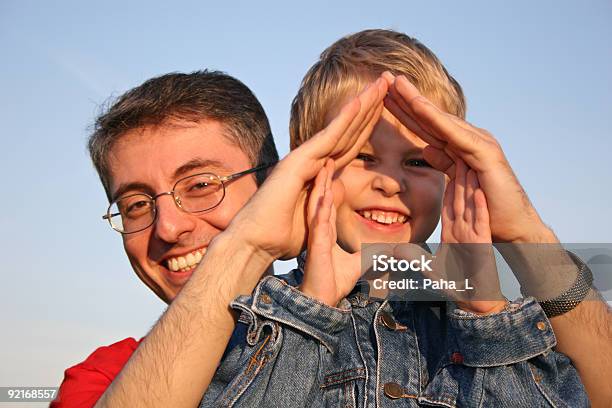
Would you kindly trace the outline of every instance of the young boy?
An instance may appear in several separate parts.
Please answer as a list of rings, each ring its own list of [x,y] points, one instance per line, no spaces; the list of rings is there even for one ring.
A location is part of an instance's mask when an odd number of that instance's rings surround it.
[[[247,345],[234,348],[225,359],[203,399],[201,406],[339,407],[402,406],[488,407],[589,406],[576,371],[566,357],[551,350],[556,341],[544,312],[532,298],[508,304],[504,301],[464,302],[446,316],[442,309],[422,302],[393,302],[370,298],[366,292],[354,286],[359,276],[359,251],[363,242],[423,242],[431,235],[442,213],[442,242],[491,243],[486,199],[473,172],[457,157],[448,186],[444,174],[431,168],[425,158],[423,132],[417,125],[408,126],[391,99],[381,117],[370,138],[355,160],[335,175],[331,159],[316,178],[308,206],[309,238],[307,255],[299,258],[299,268],[281,278],[265,277],[251,296],[237,299],[231,306],[240,311]],[[461,88],[425,46],[403,34],[382,30],[369,30],[343,38],[328,48],[307,74],[291,109],[291,146],[295,149],[327,124],[343,104],[382,73],[391,85],[396,75],[405,75],[421,92],[445,111],[464,118],[465,104]]]

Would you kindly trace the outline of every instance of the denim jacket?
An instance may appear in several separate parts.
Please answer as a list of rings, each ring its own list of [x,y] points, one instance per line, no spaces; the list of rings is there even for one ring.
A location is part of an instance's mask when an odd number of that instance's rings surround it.
[[[567,357],[552,350],[556,342],[550,323],[538,303],[532,298],[510,303],[506,310],[497,314],[481,316],[454,309],[446,314],[444,303],[376,301],[357,288],[335,308],[306,296],[295,288],[301,281],[304,272],[299,268],[286,275],[265,277],[250,296],[240,296],[230,305],[240,313],[239,321],[225,356],[201,402],[200,407],[407,407],[430,406],[453,407],[588,407],[589,403],[584,389],[575,369]]]

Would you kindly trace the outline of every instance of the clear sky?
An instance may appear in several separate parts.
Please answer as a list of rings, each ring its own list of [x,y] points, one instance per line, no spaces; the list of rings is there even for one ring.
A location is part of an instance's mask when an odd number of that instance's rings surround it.
[[[367,28],[392,28],[413,35],[430,47],[463,86],[468,98],[468,120],[495,133],[539,213],[564,242],[611,242],[610,189],[612,138],[612,1],[417,2],[405,1],[365,2],[361,1],[255,2],[178,2],[72,1],[37,2],[4,0],[0,2],[0,115],[2,126],[0,141],[0,174],[3,194],[0,203],[0,247],[2,252],[0,386],[59,384],[66,367],[82,360],[97,347],[128,337],[142,337],[165,307],[132,273],[118,237],[100,218],[108,203],[84,148],[89,129],[102,103],[151,77],[172,71],[191,71],[204,68],[223,70],[247,83],[267,110],[281,155],[288,151],[288,108],[303,75],[324,48],[343,35]]]

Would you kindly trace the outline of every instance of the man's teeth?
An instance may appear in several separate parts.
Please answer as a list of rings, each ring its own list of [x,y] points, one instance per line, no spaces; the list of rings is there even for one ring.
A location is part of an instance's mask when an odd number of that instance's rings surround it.
[[[180,271],[182,272],[193,268],[199,263],[206,252],[206,248],[201,248],[186,255],[170,258],[166,261],[168,269],[175,272]]]
[[[403,224],[408,219],[405,215],[395,212],[371,210],[358,211],[364,218],[372,220],[384,224],[389,224],[398,223]]]

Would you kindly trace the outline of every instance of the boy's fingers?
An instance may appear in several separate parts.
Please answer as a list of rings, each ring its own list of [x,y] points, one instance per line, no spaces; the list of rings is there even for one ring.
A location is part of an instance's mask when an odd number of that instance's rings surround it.
[[[317,216],[324,195],[325,189],[325,185],[328,171],[324,166],[319,172],[316,177],[313,183],[308,203],[308,217],[307,221],[308,225],[314,225],[313,223]]]
[[[428,143],[441,149],[446,142],[444,140],[440,140],[424,123],[418,123],[413,119],[414,115],[409,100],[399,93],[396,85],[397,77],[393,84],[389,88],[389,92],[384,102],[394,109],[394,116],[397,112],[398,117],[409,129],[413,130]],[[416,132],[417,129],[421,131],[420,134]],[[407,116],[410,120],[406,119]]]
[[[381,93],[385,93],[381,88],[386,88],[386,84],[382,79],[378,79],[377,81],[369,85],[357,96],[344,105],[334,119],[322,130],[303,144],[303,152],[312,160],[318,161],[327,157],[335,153],[337,154],[338,146],[345,146],[350,143],[351,138],[355,136],[355,130],[360,128],[364,119],[375,106],[378,99],[382,99]]]
[[[359,134],[372,116],[373,112],[381,102],[385,95],[387,90],[386,82],[382,78],[378,78],[375,82],[371,84],[356,97],[360,100],[361,109],[347,129],[346,134],[349,139]]]
[[[486,197],[483,190],[479,186],[474,193],[474,202],[476,211],[475,218],[475,227],[476,231],[479,235],[486,234],[490,236],[490,220]]]
[[[331,192],[329,189],[325,188],[323,193],[323,197],[321,197],[321,204],[318,209],[317,217],[317,221],[318,225],[322,228],[322,233],[324,230],[326,237],[329,232],[328,225],[330,221],[331,209],[331,200],[334,200],[331,196]]]
[[[451,222],[455,220],[455,216],[453,208],[455,190],[454,181],[452,178],[447,184],[445,193],[443,201],[442,215],[443,227],[445,220]]]
[[[342,108],[338,115],[333,119],[327,127],[305,142],[280,162],[284,162],[283,170],[297,174],[301,177],[304,182],[314,178],[318,172],[323,166],[327,157],[329,156],[359,111],[360,107],[360,101],[356,98],[354,98]]]
[[[417,88],[403,76],[398,76],[395,81],[395,88],[398,92],[410,104],[410,109],[408,112],[415,120],[419,124],[440,140],[448,142],[465,152],[476,153],[478,146],[477,134],[457,124],[455,120],[451,119],[449,115],[439,109],[425,97],[421,95]]]
[[[370,118],[368,120],[364,125],[356,139],[346,152],[336,160],[336,170],[342,168],[355,158],[361,149],[369,139],[379,119],[383,108],[381,103],[371,114]]]
[[[465,210],[465,198],[466,176],[467,168],[465,163],[461,159],[457,159],[456,164],[456,173],[454,181],[455,189],[455,194],[453,206],[454,214],[457,219],[463,218]]]
[[[394,99],[398,105],[405,113],[414,118],[415,116],[413,105],[414,100],[418,98],[424,98],[416,87],[404,76],[400,74],[395,80],[393,85],[389,91],[389,96]],[[422,123],[418,124],[433,137],[441,141],[444,139],[439,139],[437,135],[428,127],[428,123]]]
[[[395,76],[390,72],[388,71],[384,71],[381,76],[387,83],[388,87],[390,88],[393,84],[395,80]]]
[[[430,145],[427,145],[423,150],[423,155],[425,160],[433,167],[438,170],[443,172],[450,177],[454,179],[455,173],[455,163],[447,153],[443,150],[437,148]]]
[[[328,125],[290,154],[294,161],[292,170],[301,174],[305,181],[314,177],[316,173],[324,164],[327,157],[336,154],[345,146],[350,146],[355,136],[355,130],[363,126],[363,121],[375,107],[375,101],[380,98],[382,80],[368,86],[357,96],[344,105],[338,114]]]
[[[470,227],[473,226],[475,215],[474,193],[476,188],[476,173],[472,169],[468,169],[466,176],[465,202],[464,218]]]
[[[373,98],[364,103],[368,105],[368,109],[363,111],[354,121],[352,127],[348,130],[344,140],[332,154],[337,160],[336,169],[343,167],[355,157],[361,148],[369,138],[375,125],[379,120],[382,109],[382,99],[386,90],[386,83],[380,78],[375,84],[377,91]]]
[[[402,109],[393,98],[387,97],[384,100],[385,106],[406,128],[430,145],[442,149],[446,144],[427,132]]]

